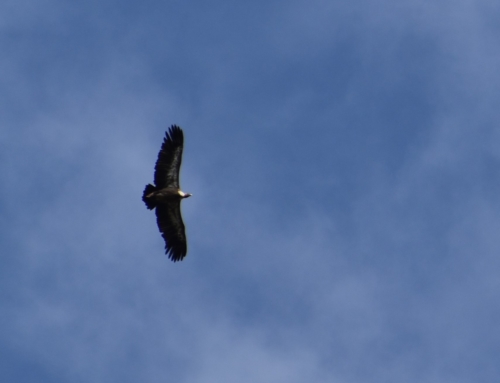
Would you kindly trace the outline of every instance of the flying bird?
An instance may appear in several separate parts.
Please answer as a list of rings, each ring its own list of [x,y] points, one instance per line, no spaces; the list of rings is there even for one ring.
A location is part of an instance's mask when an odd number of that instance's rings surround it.
[[[166,133],[158,157],[155,167],[154,178],[154,185],[150,184],[146,185],[142,198],[148,209],[152,210],[156,208],[157,225],[165,242],[165,251],[169,258],[174,262],[182,260],[186,256],[187,248],[185,229],[181,214],[180,205],[182,199],[190,197],[192,194],[183,192],[180,188],[179,181],[179,174],[182,158],[184,139],[183,130],[176,125],[172,125]]]

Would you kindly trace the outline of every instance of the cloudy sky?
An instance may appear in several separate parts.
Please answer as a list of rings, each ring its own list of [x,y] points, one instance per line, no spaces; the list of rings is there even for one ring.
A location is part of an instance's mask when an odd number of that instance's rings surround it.
[[[500,374],[500,53],[499,1],[489,0],[392,0],[370,1],[306,0],[230,1],[4,0],[0,6],[0,372],[3,382],[44,383],[74,382],[277,383],[494,382]],[[181,182],[183,190],[194,195],[182,203],[188,238],[188,256],[182,263],[169,262],[153,215],[140,200],[145,183],[152,182],[154,165],[165,130],[173,122],[183,127],[186,138]]]

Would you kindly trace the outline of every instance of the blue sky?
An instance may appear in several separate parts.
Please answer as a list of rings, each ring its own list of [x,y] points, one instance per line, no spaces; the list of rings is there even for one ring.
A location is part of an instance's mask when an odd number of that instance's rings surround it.
[[[86,2],[6,0],[0,6],[0,372],[5,382],[287,382],[349,383],[380,382],[493,382],[500,376],[500,112],[500,26],[500,6],[495,1],[301,1],[90,1]],[[183,190],[194,195],[182,204],[189,243],[187,259],[175,265],[166,258],[154,216],[140,201],[144,185],[152,181],[154,164],[166,128],[175,122],[184,128],[186,141],[181,179]]]

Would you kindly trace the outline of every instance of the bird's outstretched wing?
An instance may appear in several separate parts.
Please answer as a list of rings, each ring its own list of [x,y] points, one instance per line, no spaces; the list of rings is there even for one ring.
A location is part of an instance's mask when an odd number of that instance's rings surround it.
[[[187,250],[185,227],[181,216],[180,205],[181,200],[179,199],[166,203],[162,203],[156,207],[156,214],[158,227],[165,241],[165,249],[166,253],[171,260],[175,262],[181,260],[186,256]]]
[[[176,125],[172,125],[165,134],[165,136],[155,167],[154,181],[157,188],[164,188],[168,187],[179,188],[179,173],[182,157],[184,138],[182,129]]]

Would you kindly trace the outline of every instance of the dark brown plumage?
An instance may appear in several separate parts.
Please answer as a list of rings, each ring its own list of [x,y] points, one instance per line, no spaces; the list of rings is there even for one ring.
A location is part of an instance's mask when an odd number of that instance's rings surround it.
[[[184,139],[183,132],[179,126],[172,125],[166,133],[155,167],[154,180],[155,185],[149,184],[145,187],[142,198],[148,209],[152,210],[156,208],[156,214],[158,227],[165,241],[165,249],[166,253],[171,260],[175,262],[181,260],[186,256],[187,248],[185,229],[180,210],[180,204],[182,199],[190,197],[191,194],[182,192],[179,185],[179,173],[182,160],[182,155]]]

